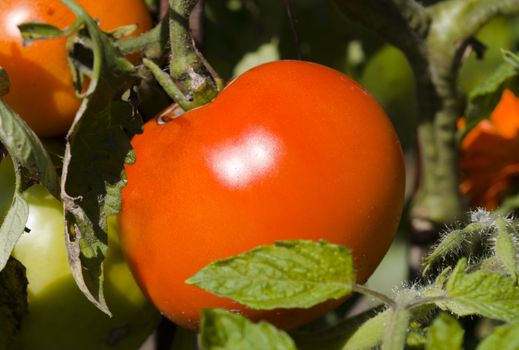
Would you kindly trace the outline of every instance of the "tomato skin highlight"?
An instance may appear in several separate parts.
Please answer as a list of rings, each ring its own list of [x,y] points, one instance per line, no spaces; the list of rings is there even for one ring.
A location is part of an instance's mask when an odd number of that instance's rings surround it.
[[[334,70],[312,63],[296,61],[280,61],[259,66],[245,73],[227,86],[213,102],[162,125],[153,120],[146,123],[144,132],[132,141],[137,160],[135,164],[127,167],[128,185],[123,191],[123,207],[119,217],[121,245],[137,281],[161,312],[181,326],[193,329],[198,327],[200,311],[205,308],[219,307],[242,312],[252,319],[265,319],[283,328],[293,328],[321,315],[337,305],[339,301],[331,301],[307,310],[254,311],[228,299],[217,297],[196,287],[187,285],[184,281],[212,261],[245,252],[259,245],[294,239],[326,240],[352,248],[359,283],[365,282],[384,256],[392,241],[400,218],[404,196],[404,165],[401,147],[390,121],[372,97],[350,78]]]
[[[0,65],[6,69],[11,81],[10,92],[3,98],[29,125],[39,136],[46,137],[63,135],[70,126],[80,104],[73,87],[66,56],[65,46],[66,38],[55,39],[35,42],[24,48],[22,44],[22,38],[17,26],[22,23],[32,21],[51,24],[63,29],[74,22],[74,14],[59,0],[3,0],[0,9]],[[151,28],[151,19],[142,0],[77,0],[78,4],[84,7],[90,15],[99,20],[101,29],[108,31],[124,25],[138,23],[138,28],[135,34],[143,32]]]

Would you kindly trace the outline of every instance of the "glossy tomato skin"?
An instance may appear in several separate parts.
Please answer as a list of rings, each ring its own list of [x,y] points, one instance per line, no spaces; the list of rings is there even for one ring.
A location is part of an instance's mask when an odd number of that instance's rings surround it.
[[[123,191],[123,208],[119,217],[121,244],[135,276],[144,291],[164,314],[183,327],[194,329],[198,326],[200,312],[203,308],[218,307],[240,311],[254,319],[266,319],[283,328],[293,328],[321,315],[338,303],[333,301],[307,310],[252,311],[228,299],[214,296],[196,287],[187,285],[183,282],[210,262],[242,253],[262,244],[271,244],[278,240],[306,239],[315,240],[323,239],[351,247],[360,283],[366,281],[385,254],[393,239],[402,209],[404,190],[404,166],[401,148],[391,123],[373,98],[351,79],[338,72],[316,64],[297,61],[280,61],[259,66],[245,73],[225,88],[213,102],[162,125],[153,120],[145,125],[144,133],[132,140],[138,162],[127,167],[128,185]]]
[[[80,291],[72,277],[66,257],[62,208],[60,202],[55,199],[41,186],[33,186],[26,192],[25,197],[29,204],[29,219],[27,225],[32,231],[24,234],[16,244],[13,255],[24,264],[29,282],[28,291],[29,314],[23,320],[21,330],[16,339],[14,350],[51,349],[55,350],[128,349],[137,349],[158,324],[160,315],[144,296],[135,282],[124,260],[118,244],[115,220],[111,221],[109,232],[110,239],[108,252],[105,262],[105,297],[114,317],[109,317],[92,305]],[[14,174],[10,161],[3,161],[0,165],[0,223],[10,200],[14,186]]]
[[[10,91],[5,100],[35,131],[39,135],[45,137],[63,135],[70,126],[80,103],[75,93],[67,63],[65,48],[65,38],[40,41],[23,48],[21,35],[17,27],[21,23],[32,21],[48,23],[64,29],[74,21],[74,14],[59,0],[2,0],[0,8],[0,65],[6,69],[10,77]],[[77,2],[92,16],[100,21],[100,27],[107,31],[123,25],[138,23],[138,33],[148,30],[151,26],[151,21],[143,0],[78,0]]]

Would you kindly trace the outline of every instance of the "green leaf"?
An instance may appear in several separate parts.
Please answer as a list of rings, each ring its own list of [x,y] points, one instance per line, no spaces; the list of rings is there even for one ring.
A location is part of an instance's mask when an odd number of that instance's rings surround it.
[[[11,205],[0,227],[0,271],[4,268],[16,243],[24,231],[29,215],[29,207],[27,203],[18,192],[15,192]]]
[[[462,349],[464,333],[464,331],[456,319],[445,313],[441,313],[434,321],[430,327],[428,328],[426,344],[426,350],[453,350]]]
[[[342,348],[342,350],[370,349],[375,348],[381,343],[384,335],[385,326],[388,320],[390,314],[390,310],[387,310],[368,320],[363,324],[358,329],[347,341]]]
[[[507,59],[507,62],[505,62],[497,68],[494,74],[487,80],[483,84],[479,85],[470,92],[468,104],[465,113],[465,117],[467,124],[460,135],[460,139],[464,137],[478,122],[485,118],[488,118],[500,100],[503,89],[512,79],[518,76],[518,71],[516,67],[510,63],[510,59]],[[508,58],[509,56],[514,54],[507,53]]]
[[[79,287],[89,300],[105,313],[110,314],[104,298],[102,264],[107,248],[107,217],[118,213],[121,203],[120,192],[125,183],[124,162],[133,158],[130,141],[134,134],[142,130],[142,120],[131,103],[121,98],[122,93],[135,82],[134,67],[121,56],[108,35],[101,32],[92,18],[72,0],[62,0],[78,17],[78,21],[83,26],[80,35],[88,35],[84,42],[88,42],[94,57],[89,86],[84,95],[84,99],[68,134],[62,173],[63,188],[62,195],[65,212],[67,249],[73,275]]]
[[[12,109],[0,100],[0,141],[3,145],[13,160],[17,169],[20,169],[22,173],[20,187],[23,191],[35,183],[41,183],[54,197],[59,197],[59,187],[57,175],[54,169],[54,166],[47,152],[39,139],[36,135],[29,127]]]
[[[33,184],[42,183],[55,197],[59,197],[58,180],[53,164],[39,139],[23,120],[18,117],[4,102],[0,100],[0,142],[11,157],[16,170],[16,186],[10,208],[0,227],[0,271],[3,269],[19,237],[24,231],[28,216],[28,207],[22,197],[22,193]]]
[[[496,256],[503,265],[508,273],[512,276],[513,279],[516,283],[519,273],[518,269],[519,263],[519,252],[515,243],[515,233],[513,227],[510,227],[508,220],[502,217],[496,219],[497,229],[497,234],[495,238],[495,250]]]
[[[252,52],[246,53],[236,65],[233,71],[233,76],[238,76],[250,69],[261,64],[281,59],[278,47],[279,39],[275,37],[268,42],[262,44],[258,47],[256,51]]]
[[[496,255],[492,255],[478,262],[478,268],[483,271],[486,271],[494,273],[503,274],[509,274],[509,272],[505,267],[502,262]],[[513,275],[510,277],[514,278]]]
[[[519,286],[508,276],[503,274],[480,270],[469,273],[466,272],[467,267],[467,263],[466,259],[461,259],[450,275],[444,287],[444,290],[437,288],[431,288],[425,293],[429,296],[442,297],[442,299],[434,302],[437,306],[444,310],[448,310],[459,316],[479,315],[493,319],[505,321],[511,321],[519,319]]]
[[[410,321],[409,328],[407,336],[406,344],[406,348],[413,349],[424,349],[427,341],[427,337],[425,331],[422,324],[416,321]]]
[[[22,320],[28,313],[27,294],[27,286],[28,282],[25,273],[25,269],[23,265],[13,258],[10,258],[4,270],[0,272],[0,349],[11,349],[16,335],[21,326]]]
[[[487,230],[488,225],[483,223],[474,222],[461,229],[452,231],[444,234],[441,238],[441,240],[428,255],[424,258],[424,274],[439,260],[452,254],[457,252],[473,240],[474,236],[480,235]]]
[[[121,39],[130,35],[136,31],[138,27],[137,24],[128,24],[130,25],[126,25],[119,27],[115,28],[115,29],[110,31],[108,34],[115,39]]]
[[[318,242],[304,241],[282,241],[272,245],[262,246],[240,255],[211,263],[185,282],[195,285],[215,294],[233,299],[251,308],[266,310],[280,308],[308,308],[330,299],[339,299],[349,294],[355,280],[351,252],[346,248],[323,241]]]
[[[515,350],[519,349],[519,323],[515,323],[509,324],[502,326],[496,328],[493,333],[484,339],[477,348],[477,350]]]
[[[24,45],[28,45],[37,40],[41,40],[58,38],[67,35],[68,31],[64,31],[59,28],[49,24],[31,22],[27,22],[19,25],[18,26],[22,36]]]
[[[286,333],[263,321],[255,324],[244,317],[221,310],[215,309],[203,310],[201,325],[200,342],[203,349],[208,350],[234,350],[238,349],[257,350],[271,349],[274,350],[295,350],[296,348],[292,340]]]

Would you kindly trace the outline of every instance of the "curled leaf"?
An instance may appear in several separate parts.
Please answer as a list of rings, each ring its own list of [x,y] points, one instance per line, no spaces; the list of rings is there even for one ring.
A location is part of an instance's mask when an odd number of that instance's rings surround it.
[[[89,43],[83,50],[91,50],[93,55],[93,64],[88,88],[84,93],[84,99],[68,134],[62,173],[62,198],[64,205],[67,250],[73,276],[81,290],[93,304],[106,313],[111,314],[104,298],[102,265],[107,249],[107,217],[118,213],[121,204],[120,191],[125,184],[124,163],[132,158],[132,153],[130,141],[133,135],[141,131],[142,121],[131,102],[122,98],[122,94],[136,81],[135,70],[132,64],[122,57],[109,35],[101,32],[94,20],[72,0],[62,0],[77,15],[81,28],[79,35],[87,37],[73,42],[77,43]]]
[[[38,138],[22,119],[4,103],[0,99],[0,142],[10,156],[16,170],[16,184],[10,208],[0,226],[0,272],[4,267],[18,239],[24,231],[28,216],[28,206],[22,196],[23,192],[33,184],[42,183],[55,197],[59,197],[58,180],[54,167],[46,151]]]

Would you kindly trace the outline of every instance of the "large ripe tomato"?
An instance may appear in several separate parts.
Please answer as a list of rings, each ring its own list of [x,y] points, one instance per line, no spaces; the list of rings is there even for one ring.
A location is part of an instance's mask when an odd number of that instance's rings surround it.
[[[29,314],[23,322],[15,348],[21,350],[44,349],[66,350],[73,349],[85,350],[98,349],[137,349],[157,325],[160,318],[158,313],[143,295],[133,278],[124,260],[118,244],[115,223],[112,222],[108,254],[105,265],[105,294],[107,302],[113,314],[112,319],[93,306],[79,290],[73,279],[67,262],[64,239],[63,213],[61,204],[55,199],[41,186],[34,186],[28,190],[25,197],[30,205],[30,214],[27,226],[31,229],[31,233],[25,233],[17,243],[13,255],[25,265],[29,283],[28,290]],[[5,211],[14,187],[14,175],[10,161],[3,161],[0,165],[0,209]],[[0,210],[0,223],[2,215]]]
[[[22,47],[22,39],[17,25],[30,21],[44,22],[63,28],[72,23],[74,19],[73,13],[59,0],[1,0],[0,11],[0,63],[9,73],[11,84],[10,93],[3,98],[40,136],[55,136],[64,134],[71,124],[80,102],[75,93],[67,63],[64,38],[37,42],[27,47]],[[90,15],[99,19],[102,30],[110,30],[123,25],[138,23],[138,33],[150,29],[151,21],[143,0],[76,0]]]
[[[331,303],[305,310],[254,311],[183,282],[211,261],[242,253],[262,244],[271,244],[278,240],[305,239],[316,240],[323,239],[351,247],[360,283],[366,281],[385,254],[393,239],[402,210],[404,190],[404,168],[401,148],[393,127],[383,111],[369,94],[347,76],[318,64],[296,61],[280,61],[259,66],[245,73],[225,88],[213,102],[162,125],[153,120],[145,125],[144,134],[133,139],[137,162],[127,168],[128,185],[123,191],[123,208],[119,217],[121,244],[135,276],[142,288],[160,310],[173,321],[187,328],[197,328],[202,308],[219,307],[241,311],[253,319],[264,318],[284,328],[294,327],[320,315],[337,304]]]

